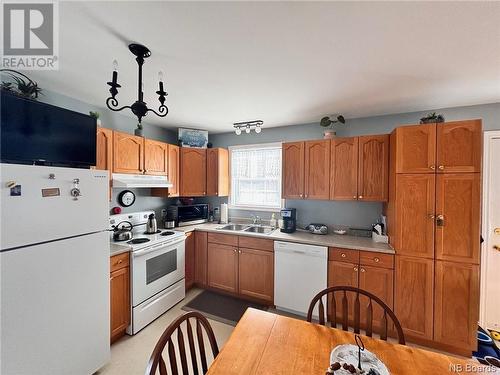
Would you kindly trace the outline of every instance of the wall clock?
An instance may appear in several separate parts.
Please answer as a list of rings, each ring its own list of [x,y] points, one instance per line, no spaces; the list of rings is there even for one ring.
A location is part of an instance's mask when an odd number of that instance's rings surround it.
[[[132,205],[135,201],[136,198],[135,193],[129,190],[125,190],[119,193],[118,200],[119,204],[124,207],[128,207]]]

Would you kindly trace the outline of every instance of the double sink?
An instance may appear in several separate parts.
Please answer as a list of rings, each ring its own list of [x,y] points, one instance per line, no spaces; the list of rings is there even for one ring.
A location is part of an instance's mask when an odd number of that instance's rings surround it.
[[[246,232],[263,234],[267,235],[271,233],[275,230],[274,228],[269,226],[255,225],[232,224],[229,224],[216,228],[218,230],[222,230],[240,232]]]

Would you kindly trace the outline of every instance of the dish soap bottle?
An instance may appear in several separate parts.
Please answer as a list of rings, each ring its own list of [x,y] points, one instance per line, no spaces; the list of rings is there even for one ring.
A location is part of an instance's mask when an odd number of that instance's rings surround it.
[[[276,228],[277,226],[276,214],[274,213],[273,212],[270,220],[270,225],[272,228]]]

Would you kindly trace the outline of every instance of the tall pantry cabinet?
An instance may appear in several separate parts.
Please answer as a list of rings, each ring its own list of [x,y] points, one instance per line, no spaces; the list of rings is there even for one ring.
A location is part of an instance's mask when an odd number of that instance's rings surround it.
[[[389,190],[389,201],[387,207],[388,225],[390,241],[396,252],[394,305],[396,314],[410,340],[468,356],[477,348],[476,334],[479,311],[480,183],[481,179],[482,129],[481,120],[462,121],[398,127],[391,135]]]

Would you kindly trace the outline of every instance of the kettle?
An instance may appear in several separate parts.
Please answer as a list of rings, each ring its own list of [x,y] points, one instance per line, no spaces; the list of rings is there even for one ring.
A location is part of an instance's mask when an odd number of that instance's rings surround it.
[[[146,224],[146,234],[153,234],[157,233],[157,223],[154,212],[153,213],[149,215],[148,220]]]
[[[132,239],[132,232],[133,224],[128,221],[123,221],[116,225],[117,226],[113,228],[113,237],[114,241],[127,241],[131,239]]]

